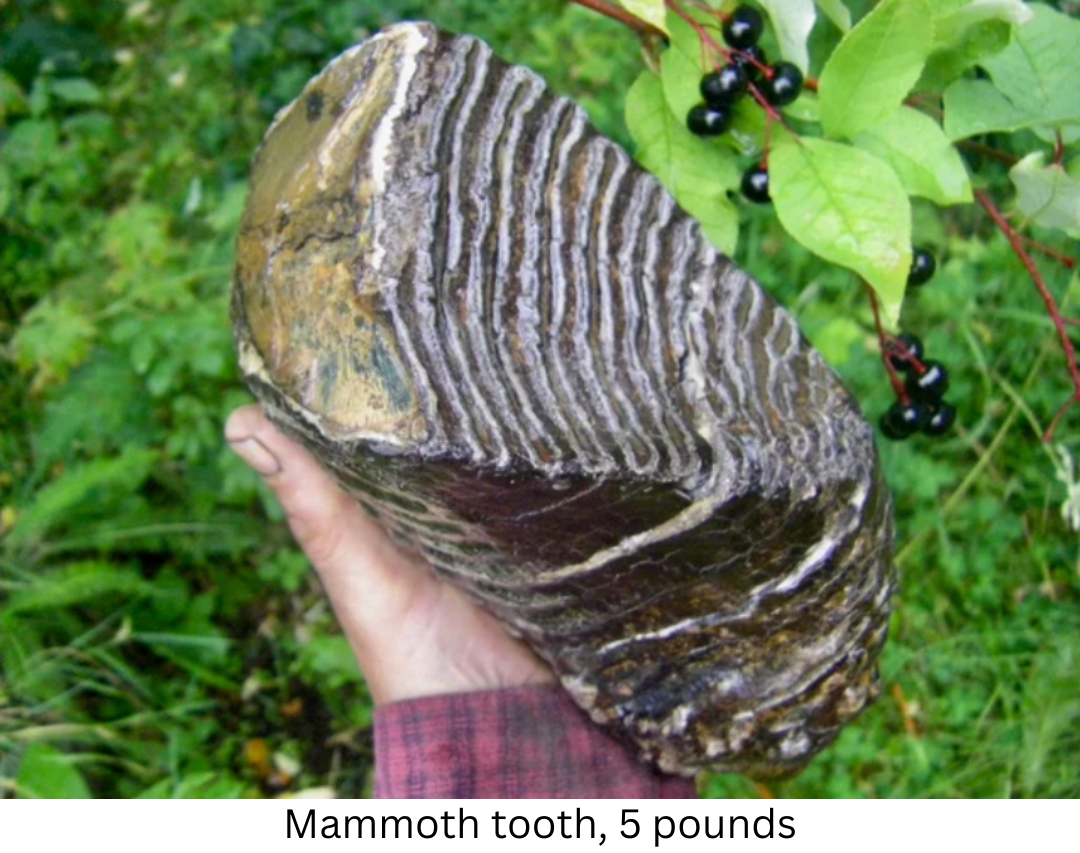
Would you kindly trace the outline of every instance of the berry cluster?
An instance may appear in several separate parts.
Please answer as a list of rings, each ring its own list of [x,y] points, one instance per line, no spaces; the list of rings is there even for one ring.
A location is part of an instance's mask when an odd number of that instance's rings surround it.
[[[703,77],[699,88],[704,102],[693,107],[687,117],[687,125],[693,134],[710,137],[723,135],[732,125],[735,105],[749,93],[766,108],[786,106],[796,100],[803,87],[804,79],[799,67],[784,61],[769,66],[765,52],[757,43],[764,31],[764,19],[757,9],[742,4],[723,20],[722,34],[730,50],[723,52],[727,62]],[[770,202],[768,173],[765,164],[757,164],[744,174],[741,185],[742,193],[749,201],[762,204]]]
[[[902,389],[898,389],[898,398],[881,418],[880,425],[884,435],[891,440],[903,440],[918,431],[931,436],[945,435],[956,420],[956,409],[943,398],[949,387],[949,372],[940,361],[924,359],[923,343],[913,334],[906,333],[887,340],[886,362],[889,369],[904,376]],[[922,286],[932,277],[936,268],[936,262],[928,250],[916,246],[913,251],[913,259],[908,281],[909,286]]]
[[[702,101],[690,109],[686,120],[689,130],[700,137],[721,137],[732,126],[737,105],[749,95],[766,114],[765,153],[762,160],[743,172],[740,191],[750,203],[771,204],[768,146],[770,123],[785,121],[777,109],[795,102],[806,82],[798,66],[784,61],[769,65],[765,52],[758,43],[766,27],[762,13],[750,5],[739,5],[731,14],[714,13],[722,22],[721,30],[726,47],[721,45],[675,4],[668,5],[698,32],[703,48],[713,59],[714,69],[702,77],[699,88]],[[887,336],[882,329],[876,300],[870,290],[886,365],[897,399],[879,421],[884,435],[893,440],[905,439],[919,431],[936,437],[947,433],[956,419],[956,409],[943,398],[950,383],[947,369],[939,361],[924,360],[922,343],[913,335]],[[933,276],[937,267],[933,255],[924,247],[913,247],[908,286],[914,288],[926,284]]]

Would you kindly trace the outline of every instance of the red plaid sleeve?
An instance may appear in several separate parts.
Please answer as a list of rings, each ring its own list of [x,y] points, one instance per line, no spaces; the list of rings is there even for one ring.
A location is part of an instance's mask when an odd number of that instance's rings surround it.
[[[562,690],[555,686],[531,687],[428,697],[385,705],[376,710],[374,727],[376,764],[375,796],[381,798],[689,798],[696,796],[693,781],[659,774],[639,763],[628,749],[599,730]]]

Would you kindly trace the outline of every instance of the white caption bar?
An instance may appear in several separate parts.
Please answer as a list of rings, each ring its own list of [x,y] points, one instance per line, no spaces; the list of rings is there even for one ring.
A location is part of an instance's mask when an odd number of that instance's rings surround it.
[[[241,850],[260,853],[328,848],[404,852],[456,849],[474,851],[714,851],[727,848],[866,853],[958,851],[1076,850],[1078,807],[1073,801],[819,801],[793,800],[601,801],[312,801],[5,801],[0,801],[0,848],[11,851],[101,849],[114,853],[204,853]]]

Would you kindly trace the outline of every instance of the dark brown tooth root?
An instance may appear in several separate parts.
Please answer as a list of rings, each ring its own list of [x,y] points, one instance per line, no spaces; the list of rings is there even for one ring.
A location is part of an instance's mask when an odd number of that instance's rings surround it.
[[[664,770],[687,773],[706,767],[768,777],[797,771],[879,692],[876,670],[893,585],[891,509],[869,428],[844,388],[786,314],[752,279],[714,248],[653,177],[593,129],[579,107],[551,95],[534,73],[504,64],[480,41],[412,23],[391,28],[338,59],[276,120],[255,161],[251,194],[238,245],[233,318],[244,377],[278,424],[308,445],[339,481],[405,545],[421,550],[444,577],[476,598],[549,661],[579,704]],[[305,98],[316,90],[329,109],[310,111]]]

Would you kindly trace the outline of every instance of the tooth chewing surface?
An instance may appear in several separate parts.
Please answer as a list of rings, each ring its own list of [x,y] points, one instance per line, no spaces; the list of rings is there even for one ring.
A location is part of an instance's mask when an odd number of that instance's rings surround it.
[[[876,670],[893,585],[891,509],[869,428],[844,388],[786,314],[752,279],[714,248],[655,180],[592,128],[581,109],[550,94],[535,74],[500,62],[482,42],[411,23],[391,28],[333,63],[277,118],[256,158],[250,199],[241,231],[232,305],[244,377],[277,423],[306,444],[367,511],[546,657],[578,703],[660,769],[687,774],[704,767],[771,776],[797,771],[879,692]]]

